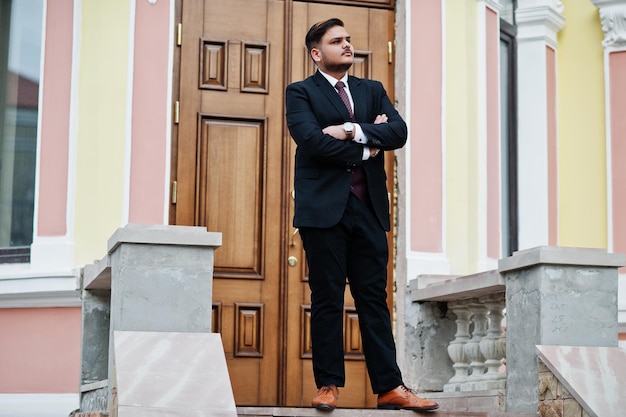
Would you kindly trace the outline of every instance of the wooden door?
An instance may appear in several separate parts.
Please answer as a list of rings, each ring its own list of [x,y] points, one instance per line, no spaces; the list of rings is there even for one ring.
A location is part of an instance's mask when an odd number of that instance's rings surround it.
[[[236,403],[240,406],[253,405],[308,406],[316,390],[312,376],[308,327],[309,296],[304,255],[298,234],[292,227],[293,154],[295,149],[284,124],[284,89],[287,83],[301,79],[314,71],[304,47],[304,34],[312,23],[335,15],[344,20],[358,52],[353,74],[383,80],[391,94],[393,70],[388,60],[388,41],[393,39],[393,11],[387,10],[277,0],[209,0],[179,2],[177,12],[181,26],[179,31],[180,47],[176,49],[174,97],[178,102],[178,122],[174,129],[172,177],[176,187],[170,218],[172,224],[206,226],[209,230],[223,233],[223,245],[215,253],[213,296],[213,331],[221,333]],[[353,302],[346,291],[346,334],[347,386],[341,393],[341,407],[370,407],[375,405],[360,349],[360,339]],[[393,162],[391,157],[388,165],[393,173]]]

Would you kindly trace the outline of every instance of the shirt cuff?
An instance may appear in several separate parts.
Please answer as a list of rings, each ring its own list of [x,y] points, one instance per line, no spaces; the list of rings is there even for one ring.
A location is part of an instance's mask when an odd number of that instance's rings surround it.
[[[355,126],[355,135],[353,139],[351,139],[355,142],[362,144],[366,144],[367,142],[367,138],[363,132],[359,124],[354,124]]]
[[[371,154],[370,149],[368,146],[364,146],[363,149],[363,153],[362,160],[364,161],[369,159]]]

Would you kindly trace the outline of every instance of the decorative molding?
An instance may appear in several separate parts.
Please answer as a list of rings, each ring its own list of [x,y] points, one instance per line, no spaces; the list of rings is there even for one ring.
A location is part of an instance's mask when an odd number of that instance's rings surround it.
[[[30,415],[34,416],[39,415],[67,415],[69,410],[74,410],[80,407],[80,397],[78,393],[59,394],[33,393],[14,393],[4,394],[0,394],[0,410],[3,410],[2,415]]]
[[[267,42],[242,42],[241,73],[241,91],[252,93],[269,93],[269,74],[270,70],[269,65],[270,61],[269,56],[269,48],[270,44]]]
[[[81,294],[80,290],[81,268],[52,269],[48,270],[36,269],[30,264],[11,264],[7,265],[0,265],[0,308],[29,308],[52,307],[81,307]]]
[[[614,50],[626,50],[626,0],[591,0],[598,9],[604,35],[604,39],[602,45],[606,48]]]
[[[235,348],[234,357],[263,357],[264,321],[264,315],[263,313],[264,307],[262,303],[235,303]]]
[[[565,19],[563,15],[564,6],[559,0],[529,0],[518,6],[516,13],[516,22],[518,29],[518,33],[517,38],[519,42],[542,40],[555,49],[558,45],[557,40],[557,33],[565,26]]]
[[[478,0],[479,2],[484,1],[487,8],[489,8],[498,13],[502,12],[503,7],[500,2],[500,0]]]
[[[344,355],[345,359],[356,360],[365,360],[357,312],[355,307],[344,307]]]
[[[71,307],[81,307],[82,302],[79,290],[68,290],[66,291],[36,292],[24,293],[0,294],[0,308],[48,308]]]
[[[220,302],[214,302],[212,305],[212,319],[211,328],[213,333],[221,333],[222,331],[222,303]]]
[[[311,328],[311,304],[303,304],[301,306],[301,310],[300,341],[301,339],[300,348],[300,359],[312,359],[312,351]]]
[[[200,38],[199,82],[199,88],[213,90],[227,90],[227,74],[228,52],[228,41],[219,39]]]

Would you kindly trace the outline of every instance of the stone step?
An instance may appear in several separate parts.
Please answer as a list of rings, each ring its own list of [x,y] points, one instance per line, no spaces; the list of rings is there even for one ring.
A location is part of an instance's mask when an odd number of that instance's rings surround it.
[[[271,407],[237,407],[237,413],[239,417],[415,417],[419,416],[440,417],[538,417],[538,414],[524,414],[493,412],[461,412],[448,410],[444,410],[427,412],[417,412],[405,410],[398,410],[356,409],[338,408],[331,412],[327,412],[311,408]]]

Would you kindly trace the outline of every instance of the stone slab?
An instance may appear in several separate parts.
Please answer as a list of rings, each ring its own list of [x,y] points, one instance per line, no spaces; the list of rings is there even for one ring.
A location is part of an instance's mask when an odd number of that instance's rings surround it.
[[[626,265],[626,255],[609,253],[605,249],[591,248],[563,247],[542,246],[516,252],[512,256],[500,259],[498,263],[498,271],[501,273],[543,264],[571,265],[604,267],[621,267]]]
[[[540,344],[537,349],[540,358],[550,370],[592,417],[623,417],[626,413],[626,350],[618,347],[549,346]]]
[[[108,240],[108,252],[111,253],[121,244],[126,243],[133,243],[159,245],[207,246],[212,247],[219,247],[222,243],[222,234],[218,232],[208,232],[206,227],[188,226],[156,225],[150,224],[129,224],[124,227],[117,229]]]
[[[493,411],[489,412],[471,412],[439,410],[432,412],[416,412],[408,410],[389,410],[367,409],[345,409],[337,408],[330,413],[312,408],[274,407],[237,407],[239,417],[423,417],[427,416],[438,417],[538,417],[538,413],[517,414],[505,413]]]
[[[410,282],[411,301],[454,301],[462,299],[473,298],[505,291],[505,282],[503,276],[496,271],[487,271],[471,275],[456,277],[439,282],[430,284],[423,288],[419,288],[416,279]]]
[[[111,290],[111,261],[110,256],[108,253],[100,260],[92,264],[84,266],[83,277],[83,288],[87,290],[104,289]]]
[[[111,417],[150,417],[173,416],[214,417],[236,417],[237,413],[220,335],[212,333],[139,332],[117,331],[114,334],[114,360]]]

